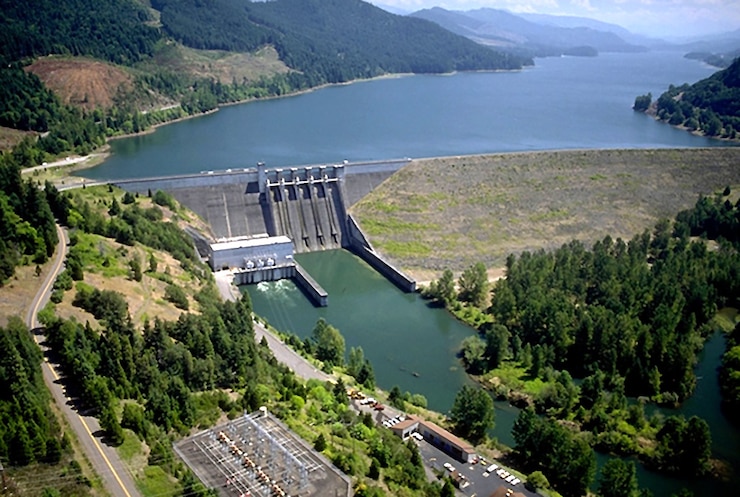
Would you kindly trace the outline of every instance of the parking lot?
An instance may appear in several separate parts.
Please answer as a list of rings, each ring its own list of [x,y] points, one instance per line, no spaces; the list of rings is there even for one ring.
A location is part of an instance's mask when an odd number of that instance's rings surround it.
[[[422,438],[418,433],[414,433],[411,438],[416,442],[423,460],[428,470],[428,476],[433,472],[451,474],[455,471],[464,476],[464,480],[468,484],[463,483],[459,491],[468,496],[487,497],[502,486],[529,497],[541,497],[536,492],[532,492],[526,489],[523,482],[516,479],[508,482],[504,479],[510,476],[511,471],[496,461],[487,461],[474,464],[464,464],[439,449]],[[389,406],[384,406],[380,411],[374,407],[375,399],[361,397],[351,399],[351,406],[359,413],[370,413],[377,424],[390,429],[400,420],[406,419],[405,414]],[[489,473],[487,469],[493,469]]]
[[[529,497],[540,497],[537,493],[527,490],[522,482],[515,485],[506,482],[495,472],[489,473],[485,470],[493,464],[501,466],[497,461],[488,461],[484,464],[464,464],[441,451],[425,441],[417,441],[423,461],[434,470],[450,473],[445,464],[449,465],[462,475],[469,484],[463,488],[459,490],[467,496],[488,497],[501,485]]]

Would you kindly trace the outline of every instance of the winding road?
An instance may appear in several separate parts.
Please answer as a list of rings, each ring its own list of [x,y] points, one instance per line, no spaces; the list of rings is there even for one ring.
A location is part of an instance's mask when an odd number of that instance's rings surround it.
[[[289,368],[298,376],[306,380],[315,379],[322,381],[335,381],[331,376],[319,370],[312,364],[288,346],[255,319],[254,326],[255,340],[259,343],[264,337],[277,361],[285,365]],[[233,275],[228,271],[216,271],[214,275],[219,292],[224,300],[236,301],[239,298],[238,291],[233,284]]]
[[[38,312],[49,300],[52,287],[56,277],[63,267],[67,252],[67,233],[57,225],[59,240],[51,267],[39,291],[32,302],[26,317],[26,322],[33,335],[36,342],[44,353],[45,358],[42,367],[43,377],[55,401],[67,419],[88,459],[108,492],[113,497],[141,497],[133,478],[124,465],[115,449],[102,442],[102,432],[97,419],[78,410],[65,392],[64,387],[53,365],[48,362],[48,349],[45,345],[45,339],[38,320]]]

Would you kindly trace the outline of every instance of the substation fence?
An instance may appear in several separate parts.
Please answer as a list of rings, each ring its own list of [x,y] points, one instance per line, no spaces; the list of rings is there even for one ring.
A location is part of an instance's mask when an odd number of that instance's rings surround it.
[[[218,489],[222,495],[243,497],[250,496],[277,497],[299,496],[307,489],[310,474],[325,471],[321,460],[315,457],[311,448],[295,436],[264,408],[254,413],[245,415],[227,424],[201,432],[177,444],[174,450],[205,485]]]

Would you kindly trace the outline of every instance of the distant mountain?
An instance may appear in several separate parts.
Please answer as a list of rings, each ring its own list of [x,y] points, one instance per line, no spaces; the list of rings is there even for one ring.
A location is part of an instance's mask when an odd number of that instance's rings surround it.
[[[411,11],[397,7],[375,2],[371,2],[376,6],[390,13],[403,16],[407,15],[411,13]]]
[[[686,52],[685,57],[691,59],[700,60],[710,65],[720,68],[727,68],[740,54],[740,29],[734,31],[696,38],[678,45],[677,48]]]
[[[613,33],[629,43],[634,45],[659,48],[669,45],[665,40],[645,36],[633,33],[627,29],[619,25],[605,22],[590,18],[577,16],[564,16],[544,14],[522,13],[516,14],[525,19],[539,24],[559,27],[564,28],[589,28],[594,30]]]
[[[563,27],[556,25],[551,16],[547,16],[547,24],[532,21],[520,16],[501,10],[485,8],[467,11],[450,11],[438,7],[414,12],[412,16],[432,21],[453,32],[467,37],[482,44],[514,49],[525,49],[536,55],[557,55],[577,49],[582,52],[585,46],[601,52],[630,52],[645,51],[645,47],[629,43],[614,32],[583,26]],[[594,25],[599,25],[597,21],[593,21]]]
[[[727,54],[731,58],[731,54],[740,50],[740,30],[724,33],[697,39],[678,45],[681,49],[690,52],[703,52],[711,54]]]
[[[283,61],[290,67],[299,71],[307,78],[309,86],[326,82],[333,83],[374,76],[385,73],[438,73],[469,70],[519,68],[526,60],[485,48],[423,20],[394,15],[361,0],[275,0],[267,2],[251,2],[247,0],[151,0],[152,6],[162,12],[161,19],[165,32],[186,45],[198,48],[237,50],[254,50],[265,44],[274,45]]]

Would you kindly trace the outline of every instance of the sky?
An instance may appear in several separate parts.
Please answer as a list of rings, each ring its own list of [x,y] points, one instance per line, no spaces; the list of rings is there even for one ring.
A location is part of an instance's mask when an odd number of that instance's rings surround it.
[[[582,16],[617,24],[635,33],[653,36],[673,38],[695,36],[732,31],[740,29],[740,0],[367,0],[372,3],[402,9],[409,12],[437,6],[450,10],[467,10],[485,7],[507,10],[516,13],[532,13]]]

